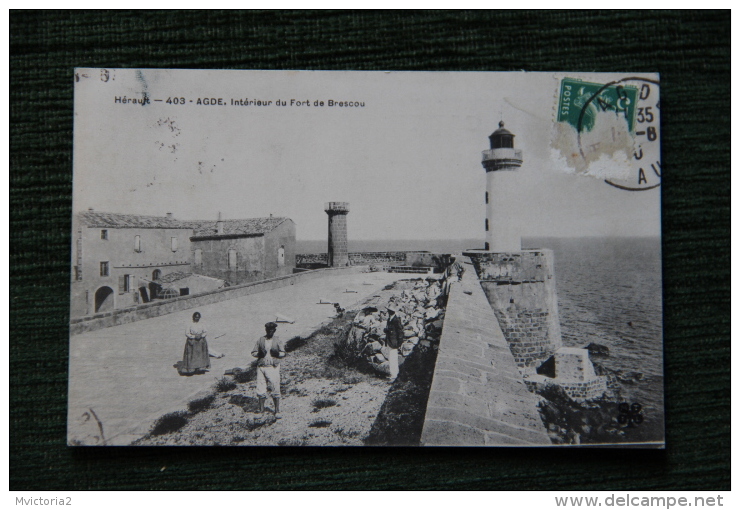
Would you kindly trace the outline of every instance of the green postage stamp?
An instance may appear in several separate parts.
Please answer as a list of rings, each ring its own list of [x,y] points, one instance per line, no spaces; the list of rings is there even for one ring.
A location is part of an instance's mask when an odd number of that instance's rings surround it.
[[[566,168],[602,179],[608,184],[624,190],[637,191],[656,188],[660,185],[661,169],[659,139],[659,83],[657,75],[622,76],[594,73],[581,77],[570,74],[566,76],[556,76],[557,88],[555,99],[552,147],[565,161]],[[595,76],[604,79],[594,80]]]
[[[587,82],[570,78],[561,80],[558,110],[558,122],[568,122],[580,132],[584,130],[589,131],[593,129],[598,111],[611,112],[618,116],[623,116],[630,132],[634,132],[637,99],[639,91],[635,85],[607,85]]]

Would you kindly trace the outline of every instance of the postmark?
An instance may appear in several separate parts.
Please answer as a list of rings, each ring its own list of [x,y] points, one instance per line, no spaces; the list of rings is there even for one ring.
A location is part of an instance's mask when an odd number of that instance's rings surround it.
[[[654,189],[660,186],[662,169],[660,154],[659,82],[657,77],[638,76],[614,77],[597,82],[570,76],[558,78],[557,101],[553,126],[552,148],[565,160],[566,167],[573,171],[603,179],[605,183],[622,190],[639,191]]]

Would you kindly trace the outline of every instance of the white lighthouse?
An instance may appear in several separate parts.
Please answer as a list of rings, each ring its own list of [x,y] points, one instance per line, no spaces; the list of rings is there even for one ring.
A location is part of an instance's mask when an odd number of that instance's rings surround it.
[[[500,121],[498,129],[489,136],[490,144],[490,149],[482,152],[482,164],[486,172],[487,183],[485,195],[486,211],[485,227],[486,235],[485,250],[493,252],[521,252],[521,237],[515,212],[508,208],[501,198],[517,195],[516,170],[523,164],[522,151],[514,148],[514,134],[504,128],[504,122]]]

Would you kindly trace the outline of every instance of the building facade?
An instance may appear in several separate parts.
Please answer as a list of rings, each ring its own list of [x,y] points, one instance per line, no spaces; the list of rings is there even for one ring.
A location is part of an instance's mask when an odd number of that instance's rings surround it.
[[[88,211],[77,215],[73,220],[73,229],[71,311],[72,316],[84,316],[132,306],[158,298],[160,286],[157,282],[162,276],[174,272],[190,272],[190,244],[191,228],[169,217],[161,217],[121,214],[114,214]]]
[[[191,238],[192,266],[195,273],[224,280],[233,285],[256,281],[292,274],[295,267],[295,224],[290,218],[272,217],[240,220],[229,220],[210,222],[193,222],[194,233]]]
[[[291,274],[295,265],[295,224],[288,218],[259,218],[213,222],[201,221],[178,221],[169,214],[164,217],[86,211],[73,216],[73,229],[71,301],[71,317],[81,317],[134,306],[156,300],[210,291],[226,286]]]

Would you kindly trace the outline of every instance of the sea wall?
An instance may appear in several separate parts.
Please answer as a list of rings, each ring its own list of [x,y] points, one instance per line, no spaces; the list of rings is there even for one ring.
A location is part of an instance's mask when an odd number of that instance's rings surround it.
[[[464,271],[461,281],[451,285],[438,354],[428,401],[420,444],[428,446],[473,446],[480,445],[523,446],[547,445],[551,444],[537,409],[537,398],[527,390],[497,319],[477,278],[470,259],[465,258]]]
[[[157,301],[80,318],[71,318],[70,323],[70,334],[72,335],[159,316],[179,311],[279,288],[314,279],[329,276],[337,273],[358,272],[361,268],[332,268],[301,272],[295,274],[229,287],[207,292]]]
[[[517,364],[521,369],[530,369],[538,366],[562,346],[555,281],[553,251],[545,249],[539,249],[507,253],[491,253],[485,252],[469,253],[482,287],[495,314],[505,337],[508,342]]]
[[[349,266],[369,265],[373,264],[382,265],[402,265],[418,267],[434,267],[436,272],[440,272],[450,264],[451,258],[449,254],[435,254],[427,252],[417,251],[390,251],[388,252],[356,252],[348,254],[349,262]],[[314,269],[328,266],[329,262],[327,253],[321,253],[317,254],[296,254],[296,268]]]

